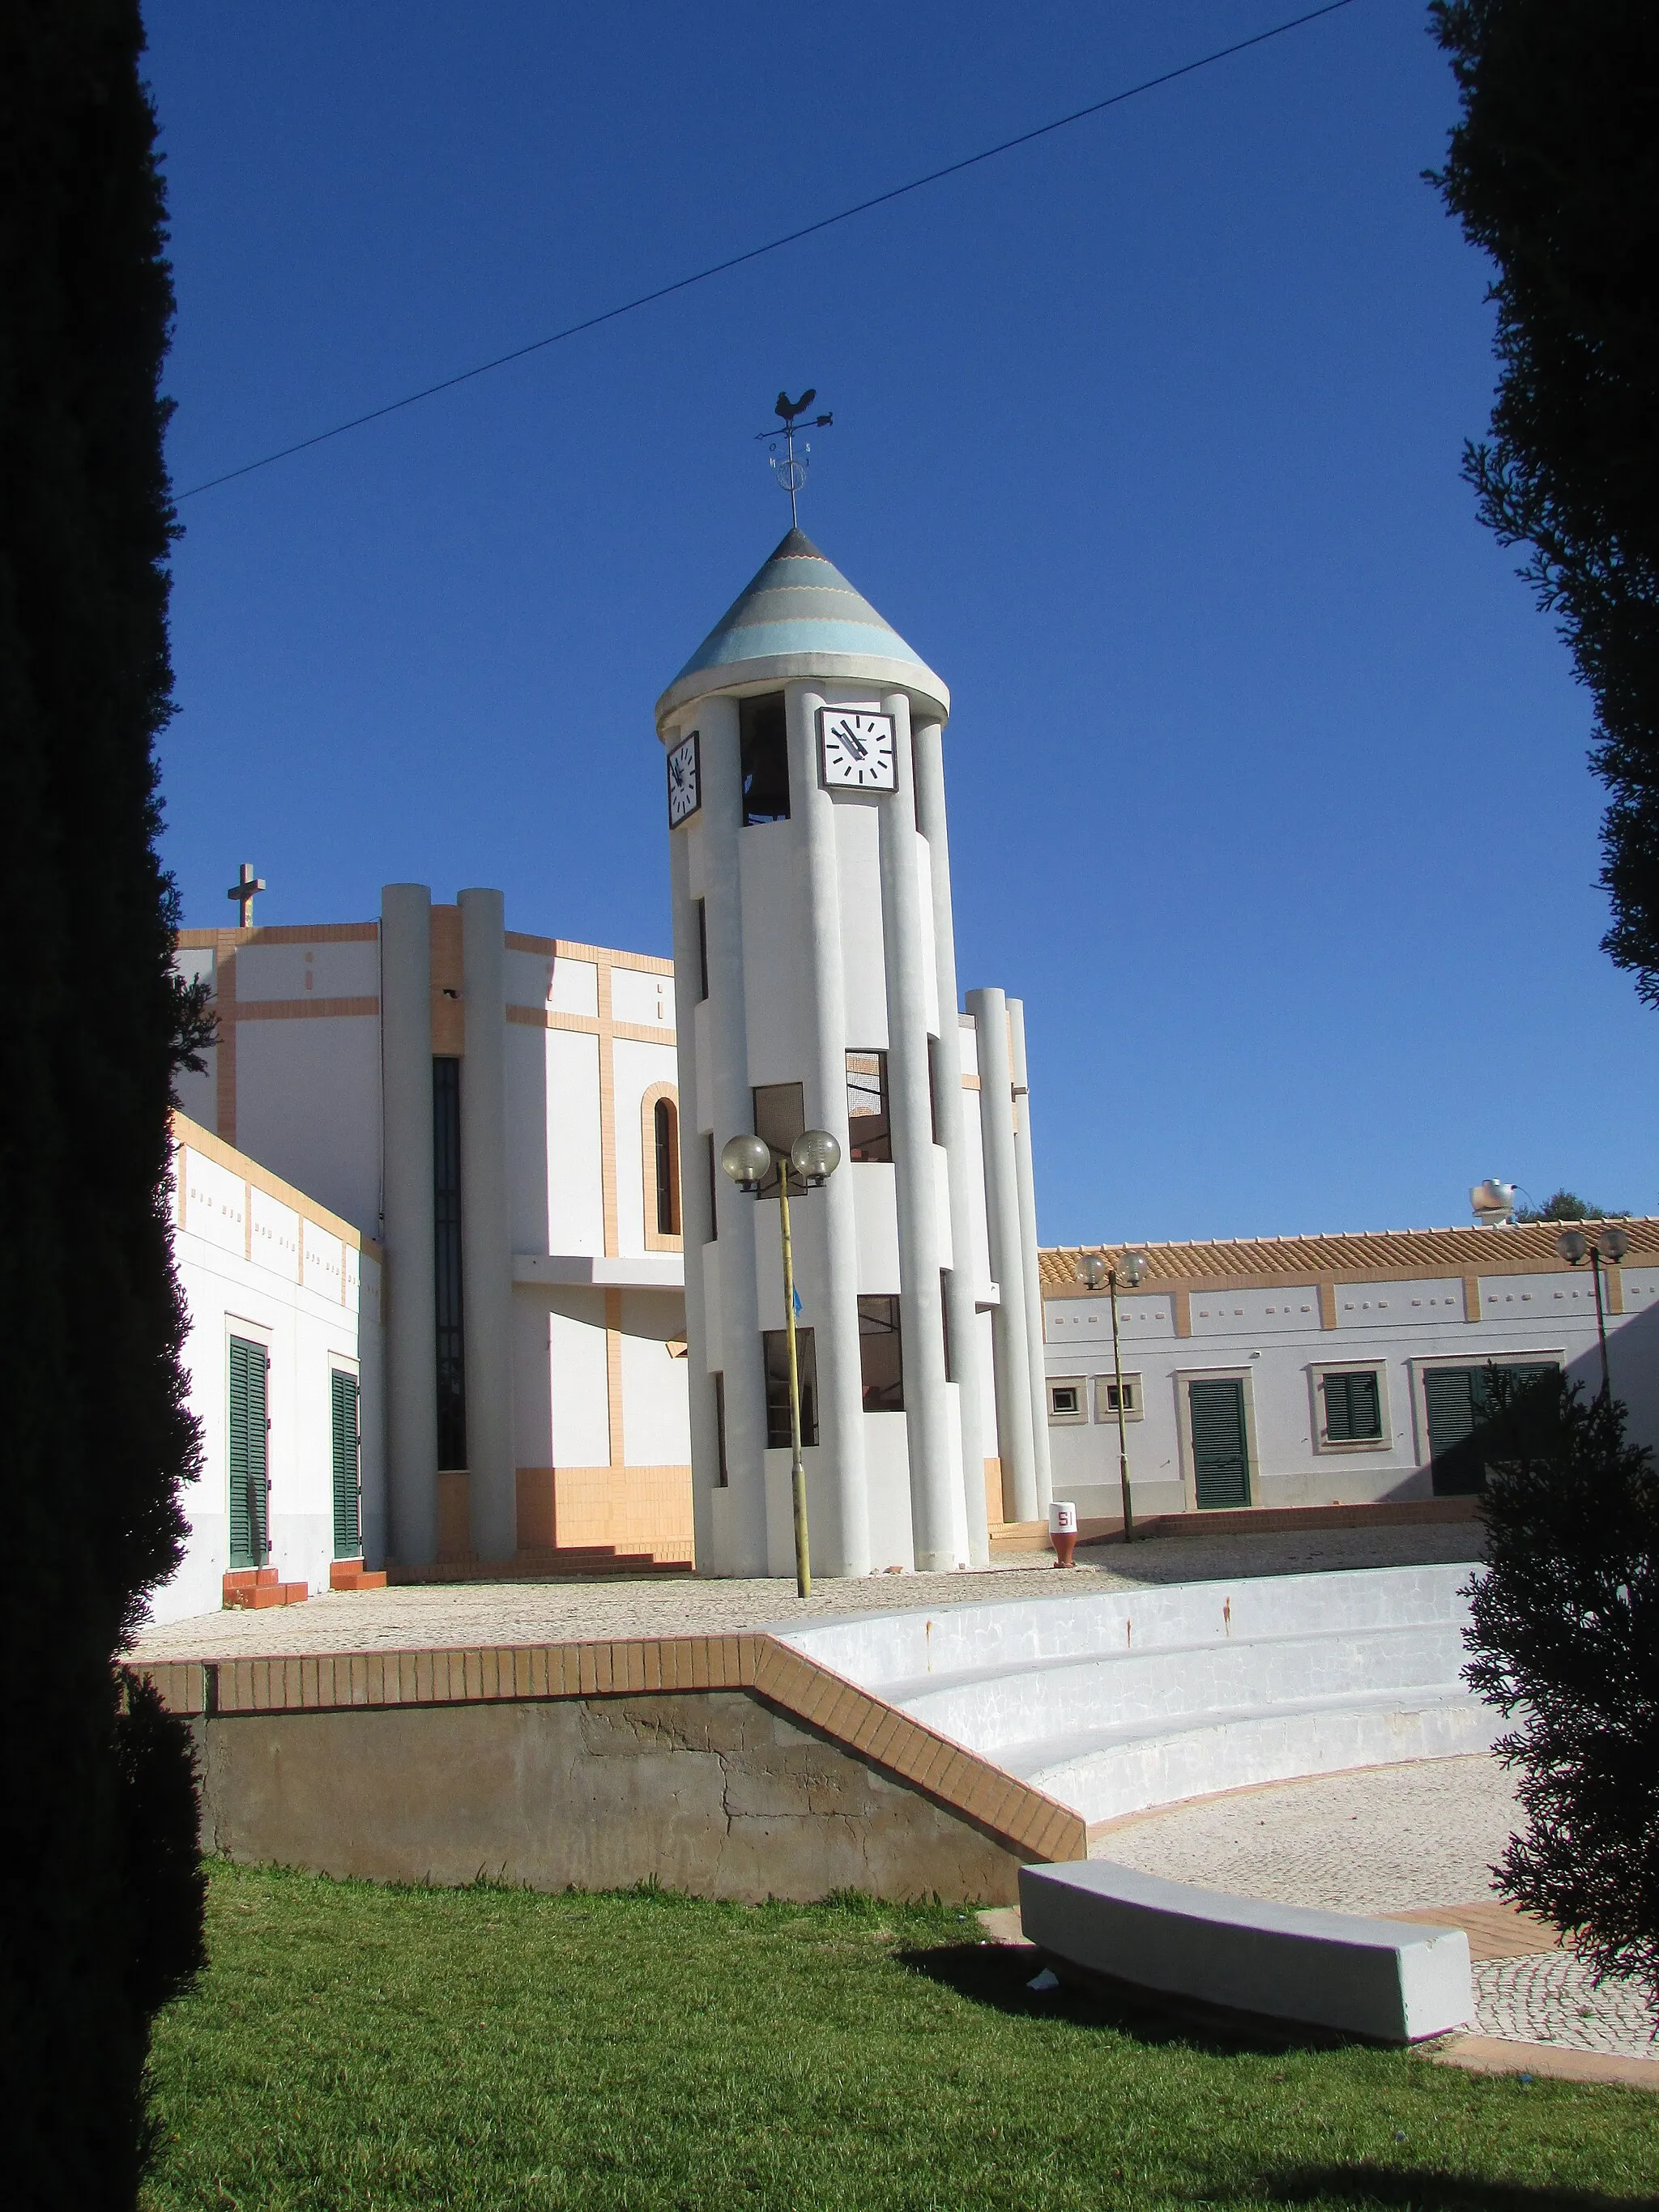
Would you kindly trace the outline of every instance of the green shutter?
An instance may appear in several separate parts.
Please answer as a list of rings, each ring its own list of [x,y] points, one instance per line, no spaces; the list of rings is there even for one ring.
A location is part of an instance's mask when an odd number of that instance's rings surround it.
[[[333,1557],[343,1559],[361,1557],[362,1552],[360,1492],[359,1386],[356,1376],[336,1369],[331,1374],[333,1523]]]
[[[1332,1443],[1375,1441],[1382,1436],[1378,1377],[1373,1370],[1364,1371],[1327,1375],[1322,1381],[1326,1419],[1326,1440]]]
[[[1247,1506],[1249,1503],[1248,1450],[1243,1382],[1237,1379],[1193,1380],[1188,1386],[1196,1503],[1200,1510]]]
[[[1485,1490],[1486,1476],[1486,1437],[1483,1427],[1487,1409],[1487,1379],[1486,1368],[1425,1370],[1423,1387],[1428,1421],[1433,1492],[1437,1495],[1468,1495]],[[1559,1373],[1553,1364],[1505,1364],[1503,1371],[1523,1382]]]
[[[263,1345],[232,1336],[228,1347],[228,1457],[230,1566],[243,1569],[264,1565],[268,1552],[267,1356]]]

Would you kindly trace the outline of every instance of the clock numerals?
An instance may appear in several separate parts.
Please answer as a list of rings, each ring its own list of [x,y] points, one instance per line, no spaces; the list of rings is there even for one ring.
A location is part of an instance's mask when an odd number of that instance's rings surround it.
[[[874,706],[859,705],[820,708],[819,732],[823,779],[826,787],[890,792],[896,789],[896,754],[894,719]]]
[[[699,733],[696,730],[669,750],[666,757],[668,823],[671,829],[681,825],[697,811],[702,803]]]

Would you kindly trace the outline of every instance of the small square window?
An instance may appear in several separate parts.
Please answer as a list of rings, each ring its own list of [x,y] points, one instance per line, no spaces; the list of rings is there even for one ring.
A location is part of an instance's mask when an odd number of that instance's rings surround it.
[[[1087,1418],[1085,1381],[1081,1378],[1051,1379],[1048,1384],[1048,1419],[1051,1425],[1085,1424]]]
[[[1115,1375],[1095,1377],[1095,1417],[1097,1421],[1116,1424],[1119,1408],[1119,1384]],[[1125,1422],[1142,1419],[1142,1398],[1141,1378],[1138,1374],[1126,1373],[1121,1377],[1122,1415]]]
[[[1315,1374],[1318,1445],[1324,1449],[1384,1446],[1388,1442],[1387,1403],[1382,1370],[1376,1366],[1353,1370],[1317,1370]]]

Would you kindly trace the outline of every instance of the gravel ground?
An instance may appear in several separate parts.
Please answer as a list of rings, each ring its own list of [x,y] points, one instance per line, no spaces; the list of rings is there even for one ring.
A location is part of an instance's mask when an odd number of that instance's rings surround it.
[[[855,1612],[978,1603],[1210,1579],[1476,1559],[1482,1534],[1474,1522],[1313,1531],[1304,1534],[1152,1538],[1130,1549],[1117,1544],[1088,1547],[1078,1569],[1062,1577],[1045,1554],[981,1571],[822,1581],[804,1606],[788,1579],[720,1580],[673,1577],[407,1586],[375,1592],[318,1595],[301,1605],[262,1612],[214,1612],[147,1629],[137,1639],[137,1656],[153,1660],[544,1643],[744,1631]]]
[[[1431,1905],[1467,1904],[1492,1895],[1491,1868],[1516,1821],[1513,1778],[1493,1758],[1480,1756],[1417,1763],[1286,1783],[1140,1815],[1101,1837],[1097,1855],[1150,1873],[1245,1895],[1353,1912],[1384,1914]],[[1541,2042],[1612,2055],[1657,2057],[1653,2014],[1639,1985],[1620,1978],[1599,1984],[1570,1950],[1552,1950],[1533,1956],[1475,1962],[1476,2033],[1504,2039]]]

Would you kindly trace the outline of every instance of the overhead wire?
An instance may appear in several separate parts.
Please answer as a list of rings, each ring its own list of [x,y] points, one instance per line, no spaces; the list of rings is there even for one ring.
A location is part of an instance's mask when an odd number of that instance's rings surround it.
[[[203,482],[175,495],[176,501],[190,499],[265,468],[769,255],[958,174],[1356,4],[1356,0],[1326,0],[1326,3],[965,156],[750,248],[636,296]]]

